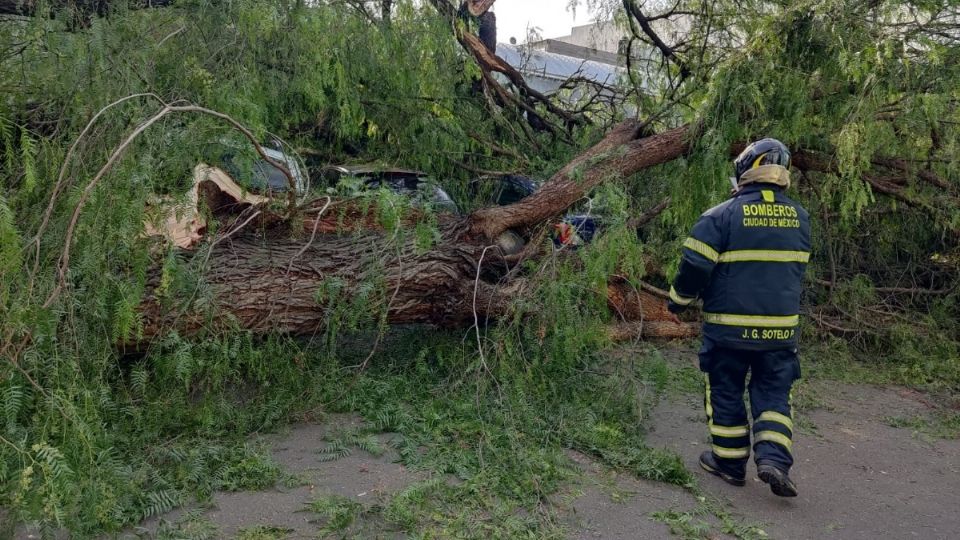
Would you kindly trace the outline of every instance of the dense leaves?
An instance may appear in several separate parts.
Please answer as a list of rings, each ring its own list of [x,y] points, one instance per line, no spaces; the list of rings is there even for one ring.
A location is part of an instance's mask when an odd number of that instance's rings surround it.
[[[474,521],[496,516],[499,535],[532,534],[548,520],[516,519],[516,508],[535,509],[569,473],[562,449],[573,448],[640,475],[685,485],[691,480],[675,458],[643,447],[640,424],[650,403],[635,398],[668,383],[662,359],[596,372],[610,319],[604,293],[611,274],[635,281],[673,265],[679,241],[697,214],[727,196],[730,153],[753,137],[776,136],[796,150],[795,191],[814,216],[816,245],[809,286],[807,339],[836,333],[835,349],[884,350],[905,381],[953,390],[960,387],[956,291],[960,262],[960,170],[958,166],[960,19],[956,2],[819,0],[798,1],[572,2],[606,9],[632,35],[629,96],[646,133],[690,123],[696,135],[695,149],[681,160],[608,182],[594,193],[588,208],[608,215],[607,230],[591,246],[517,267],[531,284],[507,321],[441,339],[382,343],[382,319],[362,294],[330,311],[326,334],[303,344],[279,337],[258,341],[241,332],[213,333],[192,341],[171,333],[138,357],[124,357],[115,345],[136,337],[141,323],[137,312],[149,267],[161,267],[166,297],[206,298],[195,263],[143,238],[143,206],[155,196],[183,194],[195,163],[254,154],[242,135],[212,116],[181,114],[167,116],[137,137],[89,195],[70,239],[65,236],[84,190],[121,142],[166,103],[195,103],[228,114],[265,141],[276,137],[313,167],[341,161],[374,161],[429,171],[469,210],[479,204],[466,181],[478,171],[519,171],[545,177],[602,134],[603,122],[577,127],[560,137],[532,130],[522,112],[477,90],[480,68],[460,49],[450,22],[419,2],[383,2],[381,12],[361,2],[186,1],[147,9],[139,3],[117,3],[94,13],[51,2],[53,17],[0,15],[0,389],[0,502],[12,518],[85,536],[117,530],[218,489],[259,488],[276,482],[283,474],[246,436],[318,409],[359,412],[377,427],[402,433],[401,454],[409,464],[460,477],[464,484],[412,491],[388,507],[389,520],[407,530],[470,534],[472,521],[447,522],[428,510],[464,500]],[[670,195],[667,213],[636,236],[628,221]],[[386,194],[377,201],[384,227],[402,241],[397,201]],[[414,234],[430,249],[436,218],[428,212]],[[73,255],[59,275],[65,241]],[[391,350],[368,358],[371,342]],[[386,294],[373,278],[369,296]],[[361,375],[342,367],[376,366]],[[316,293],[333,296],[337,282]]]

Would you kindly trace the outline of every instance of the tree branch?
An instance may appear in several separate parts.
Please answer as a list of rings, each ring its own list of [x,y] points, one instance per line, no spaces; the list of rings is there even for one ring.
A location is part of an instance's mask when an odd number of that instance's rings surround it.
[[[676,65],[680,71],[680,80],[681,82],[691,75],[692,71],[684,60],[677,55],[674,48],[666,44],[652,26],[650,21],[665,17],[650,18],[646,16],[641,9],[633,0],[623,0],[624,7],[632,19],[636,21],[643,33],[661,53],[664,57]]]
[[[506,229],[539,223],[559,214],[579,200],[593,188],[608,180],[627,177],[645,168],[667,162],[682,156],[689,150],[691,139],[695,131],[689,124],[641,139],[634,139],[636,121],[627,121],[614,128],[601,142],[579,156],[558,172],[533,194],[512,205],[480,209],[470,216],[470,232],[493,239]]]

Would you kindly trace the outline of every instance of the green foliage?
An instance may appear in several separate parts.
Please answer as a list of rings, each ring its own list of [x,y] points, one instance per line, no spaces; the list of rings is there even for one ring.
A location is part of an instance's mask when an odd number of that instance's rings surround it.
[[[353,500],[338,496],[328,496],[314,500],[306,505],[306,509],[321,516],[325,521],[321,534],[325,535],[334,532],[343,532],[351,526],[363,512],[363,506]]]
[[[642,424],[659,393],[694,386],[694,373],[672,373],[656,353],[614,363],[604,356],[610,314],[605,293],[612,275],[631,285],[675,264],[678,244],[699,212],[726,198],[731,144],[768,134],[825,157],[830,169],[795,177],[797,196],[815,216],[813,277],[838,280],[831,291],[812,289],[809,300],[869,322],[877,305],[888,301],[878,287],[911,276],[933,288],[949,286],[958,274],[956,234],[960,217],[953,197],[913,178],[923,169],[957,187],[957,81],[960,74],[956,47],[921,31],[909,41],[894,29],[901,8],[934,9],[926,3],[885,2],[878,17],[863,15],[862,2],[827,0],[779,6],[768,2],[682,2],[681,9],[715,13],[732,33],[714,38],[727,45],[705,50],[681,95],[667,90],[659,79],[634,104],[658,128],[696,121],[701,134],[688,157],[626,179],[612,175],[583,211],[602,214],[606,228],[596,241],[575,251],[563,249],[517,270],[530,284],[506,320],[465,335],[419,330],[384,336],[387,261],[409,244],[422,254],[439,243],[438,216],[429,209],[414,212],[389,189],[362,198],[389,234],[380,253],[359,253],[365,269],[357,285],[332,276],[314,294],[326,311],[322,330],[306,343],[274,335],[258,341],[243,332],[209,331],[192,340],[167,331],[141,354],[124,356],[115,345],[138,340],[144,330],[137,312],[150,282],[164,307],[207,302],[211,290],[198,278],[206,251],[188,260],[143,238],[144,203],[161,194],[182,200],[194,166],[234,154],[242,170],[253,158],[248,144],[211,117],[171,115],[139,136],[90,194],[71,239],[65,234],[84,189],[120,143],[164,102],[193,102],[229,114],[264,141],[275,134],[317,162],[371,161],[426,170],[468,210],[474,207],[464,169],[524,170],[547,176],[600,134],[592,129],[573,130],[574,146],[559,145],[546,134],[523,135],[515,117],[492,115],[471,88],[477,67],[463,57],[447,25],[415,2],[398,1],[392,25],[375,25],[341,3],[193,0],[158,9],[122,10],[78,27],[65,17],[0,20],[0,51],[20,51],[0,56],[0,322],[0,423],[0,503],[13,519],[86,537],[112,533],[219,490],[260,489],[285,479],[280,467],[246,438],[313,409],[358,412],[371,427],[334,436],[318,454],[321,460],[341,458],[357,447],[376,455],[389,451],[373,434],[387,430],[400,435],[392,444],[402,461],[433,476],[386,501],[380,517],[403,532],[439,537],[560,537],[564,532],[539,510],[576,472],[565,452],[575,448],[613,468],[695,489],[679,457],[644,445]],[[881,368],[909,382],[955,392],[960,382],[956,288],[945,294],[903,300],[900,307],[929,314],[885,325],[857,343],[830,341],[835,352],[854,358],[864,349],[890,351]],[[910,164],[903,194],[913,205],[877,194],[863,174],[888,156]],[[349,501],[328,499],[311,506],[335,532],[349,529],[364,509]],[[669,195],[674,203],[640,244],[628,220]],[[162,527],[160,537],[214,538],[218,532],[200,519]],[[76,141],[88,121],[109,103],[145,91],[103,113],[84,138]],[[662,515],[683,534],[699,525],[681,514]],[[723,521],[727,533],[749,538],[756,531]],[[65,184],[43,223],[62,166]],[[67,241],[73,254],[61,279],[59,265]],[[487,141],[515,151],[515,157],[494,153]],[[657,110],[681,97],[685,108]]]
[[[237,540],[281,540],[288,537],[288,535],[294,531],[291,529],[280,527],[264,525],[259,525],[254,527],[246,528],[239,530],[236,536]]]
[[[724,533],[740,540],[762,540],[768,538],[767,533],[757,525],[743,522],[729,513],[720,502],[704,497],[699,497],[700,504],[691,511],[666,510],[652,513],[652,518],[668,525],[672,534],[686,540],[696,540],[713,537],[715,534],[710,523],[714,518],[721,522],[720,530]]]
[[[917,415],[910,417],[892,417],[888,419],[891,426],[895,427],[912,429],[916,432],[930,437],[946,439],[960,439],[960,412],[954,411],[939,411],[930,415]]]
[[[219,537],[219,532],[217,526],[208,520],[202,517],[198,511],[189,511],[175,522],[171,522],[161,519],[156,532],[153,536],[157,540],[211,540]]]
[[[0,315],[7,309],[11,290],[13,277],[20,273],[22,261],[21,256],[22,247],[19,232],[14,223],[14,215],[4,198],[0,194]]]
[[[850,331],[844,335],[875,364],[877,356],[901,366],[901,380],[913,384],[955,387],[957,380],[953,343],[960,341],[955,285],[960,267],[950,255],[958,250],[956,195],[960,186],[957,147],[960,135],[956,90],[960,64],[946,62],[959,57],[956,41],[942,35],[941,28],[956,28],[955,4],[901,1],[878,3],[832,0],[775,4],[767,2],[707,3],[693,0],[681,2],[678,9],[713,9],[709,24],[695,24],[688,41],[706,40],[697,28],[726,28],[709,37],[715,45],[730,40],[733,48],[713,47],[692,68],[709,82],[690,78],[681,89],[688,91],[691,114],[666,115],[661,122],[667,126],[693,120],[700,131],[693,152],[685,159],[637,174],[629,192],[641,208],[654,206],[666,193],[673,199],[659,226],[646,234],[647,250],[669,278],[675,272],[678,246],[699,214],[728,198],[731,146],[764,137],[777,137],[802,154],[795,160],[790,195],[810,210],[814,242],[805,305]],[[910,294],[911,289],[944,290],[942,295]],[[806,333],[806,338],[825,339],[823,333]],[[896,359],[875,352],[897,351]],[[821,281],[837,281],[830,290]],[[927,338],[937,345],[920,346]]]

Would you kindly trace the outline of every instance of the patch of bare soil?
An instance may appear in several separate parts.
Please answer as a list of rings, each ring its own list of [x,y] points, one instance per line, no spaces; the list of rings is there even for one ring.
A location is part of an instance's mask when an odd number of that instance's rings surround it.
[[[283,433],[268,437],[273,458],[296,478],[298,486],[287,489],[280,486],[270,490],[216,493],[209,508],[203,510],[202,517],[217,526],[217,538],[235,538],[242,533],[259,527],[278,530],[277,538],[320,538],[324,523],[317,515],[304,509],[308,503],[323,497],[338,496],[357,503],[365,509],[383,503],[388,496],[428,477],[424,473],[413,471],[398,463],[397,455],[389,446],[390,434],[381,434],[376,437],[386,452],[379,456],[354,448],[345,456],[330,460],[324,459],[325,439],[337,433],[360,427],[363,421],[354,415],[329,415],[322,424],[308,423],[293,425]],[[377,530],[377,523],[362,523],[361,537],[394,538],[401,536],[393,530]],[[154,519],[145,524],[141,536],[153,537],[159,527],[160,519]],[[170,522],[181,520],[189,510],[182,509],[163,516],[163,520]],[[128,538],[136,537],[131,533]]]
[[[669,509],[687,512],[695,507],[695,502],[689,493],[681,488],[662,483],[638,479],[631,475],[613,471],[597,463],[590,457],[571,450],[568,454],[583,473],[581,479],[560,498],[562,502],[557,505],[571,534],[571,538],[584,539],[612,538],[673,539],[668,525],[652,518],[654,513]]]
[[[960,440],[934,440],[909,430],[890,426],[889,418],[923,414],[930,408],[923,395],[901,389],[820,381],[806,388],[816,396],[817,405],[795,413],[799,430],[793,447],[796,463],[791,475],[799,486],[800,496],[794,499],[777,498],[748,468],[748,486],[741,488],[732,487],[699,469],[696,459],[709,445],[700,396],[686,396],[663,401],[652,413],[648,443],[677,451],[691,470],[697,471],[702,488],[727,500],[734,512],[761,523],[772,539],[864,539],[895,538],[960,539]]]
[[[696,457],[709,446],[700,395],[673,395],[662,400],[650,413],[648,444],[676,451],[695,474],[704,493],[720,500],[728,512],[743,522],[757,524],[774,539],[864,539],[893,538],[960,539],[960,440],[937,440],[908,429],[893,427],[891,418],[924,416],[932,410],[928,397],[905,389],[820,381],[804,385],[795,421],[799,428],[794,445],[796,464],[791,474],[799,484],[800,496],[794,499],[777,498],[749,469],[747,487],[734,488],[700,470]],[[377,436],[387,452],[379,456],[354,448],[350,454],[335,460],[322,459],[327,435],[362,425],[355,415],[330,416],[321,424],[300,424],[269,438],[274,458],[300,480],[297,486],[259,492],[217,493],[210,507],[198,510],[217,527],[217,537],[230,538],[258,526],[284,531],[287,538],[317,538],[324,524],[304,508],[308,502],[335,494],[368,508],[383,503],[390,495],[428,477],[402,466],[389,446],[389,434]],[[729,538],[716,518],[702,511],[703,507],[690,491],[613,471],[572,450],[568,455],[584,474],[553,500],[554,509],[573,539],[647,539],[672,538],[669,526],[653,515],[663,511],[692,515],[710,530],[698,534],[707,538]],[[363,523],[360,538],[395,538],[403,535],[374,523]],[[163,517],[174,522],[186,513],[186,509]],[[160,520],[152,520],[144,529],[156,532]]]

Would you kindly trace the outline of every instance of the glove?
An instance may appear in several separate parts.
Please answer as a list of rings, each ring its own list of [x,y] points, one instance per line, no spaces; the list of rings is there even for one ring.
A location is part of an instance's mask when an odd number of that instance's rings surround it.
[[[688,307],[687,305],[681,305],[676,303],[668,299],[667,308],[670,313],[676,314],[680,314],[684,312]]]

